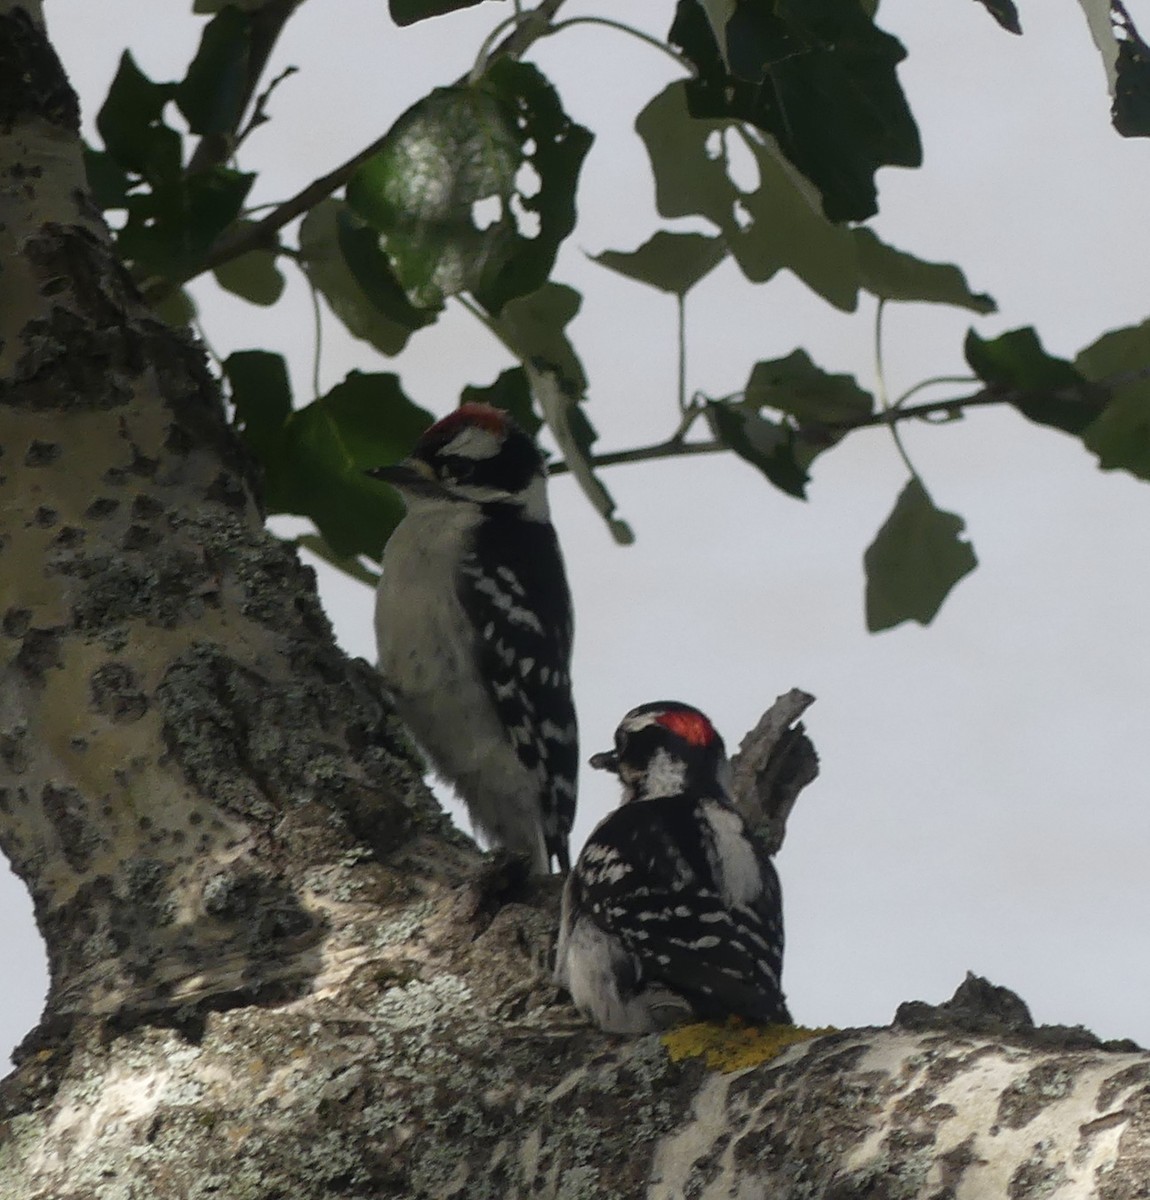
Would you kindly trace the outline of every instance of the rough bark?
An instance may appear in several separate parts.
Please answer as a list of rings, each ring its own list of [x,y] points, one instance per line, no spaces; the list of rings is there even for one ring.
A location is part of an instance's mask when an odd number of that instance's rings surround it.
[[[228,429],[217,391],[193,342],[152,319],[114,258],[102,223],[85,198],[74,100],[33,14],[0,0],[0,845],[30,888],[52,965],[47,1013],[0,1090],[0,1195],[17,1200],[112,1198],[557,1197],[1129,1197],[1150,1195],[1150,1057],[1129,1046],[1105,1048],[1080,1031],[1035,1032],[1015,1003],[973,982],[944,1010],[908,1006],[898,1027],[836,1032],[791,1045],[778,1032],[694,1027],[662,1038],[611,1039],[583,1025],[548,981],[556,890],[527,882],[512,861],[483,857],[448,828],[423,787],[372,671],[335,650],[308,572],[262,530],[252,470]]]

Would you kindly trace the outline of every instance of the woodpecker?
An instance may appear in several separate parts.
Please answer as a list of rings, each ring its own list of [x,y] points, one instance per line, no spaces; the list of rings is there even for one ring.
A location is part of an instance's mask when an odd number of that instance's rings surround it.
[[[399,490],[407,510],[385,547],[375,615],[380,670],[400,716],[440,777],[452,785],[467,807],[475,830],[487,843],[526,857],[533,871],[546,874],[553,859],[562,873],[569,869],[568,839],[575,812],[579,741],[569,675],[574,619],[558,538],[549,518],[545,463],[537,445],[504,411],[484,404],[465,404],[428,429],[404,461],[368,472]]]
[[[791,1023],[781,988],[783,933],[780,884],[772,862],[758,850],[729,795],[729,767],[722,739],[704,713],[686,704],[666,701],[642,705],[628,712],[615,732],[615,749],[592,756],[590,765],[617,773],[623,786],[622,803],[593,830],[564,886],[555,981],[570,993],[577,1007],[607,1032],[643,1033],[682,1022],[736,1016],[762,1023]]]

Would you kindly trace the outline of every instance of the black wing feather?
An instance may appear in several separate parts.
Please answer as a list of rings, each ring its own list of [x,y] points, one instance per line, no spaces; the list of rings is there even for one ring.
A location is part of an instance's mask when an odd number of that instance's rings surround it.
[[[557,537],[550,523],[526,519],[515,510],[504,512],[493,505],[479,528],[474,553],[463,561],[457,583],[458,596],[476,632],[476,650],[488,691],[520,759],[529,770],[545,763],[545,794],[542,799],[546,848],[564,873],[569,867],[568,838],[575,812],[575,786],[578,768],[578,745],[569,671],[573,633],[571,602]]]

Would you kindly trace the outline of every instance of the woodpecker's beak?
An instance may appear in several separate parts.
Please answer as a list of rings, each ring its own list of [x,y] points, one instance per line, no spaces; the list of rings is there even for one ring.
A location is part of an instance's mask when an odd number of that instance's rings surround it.
[[[606,770],[615,774],[619,774],[619,765],[617,753],[614,750],[597,753],[590,757],[589,763],[593,768]]]
[[[398,463],[370,469],[364,472],[372,478],[389,484],[400,491],[426,492],[430,490],[441,490],[429,465],[418,458],[407,458]]]

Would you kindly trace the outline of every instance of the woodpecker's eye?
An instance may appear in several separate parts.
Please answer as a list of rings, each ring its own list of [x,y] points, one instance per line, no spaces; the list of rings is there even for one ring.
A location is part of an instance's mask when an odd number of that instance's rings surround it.
[[[440,478],[459,483],[467,483],[473,481],[475,474],[476,464],[473,460],[462,457],[454,457],[442,461],[438,468],[438,474]]]

